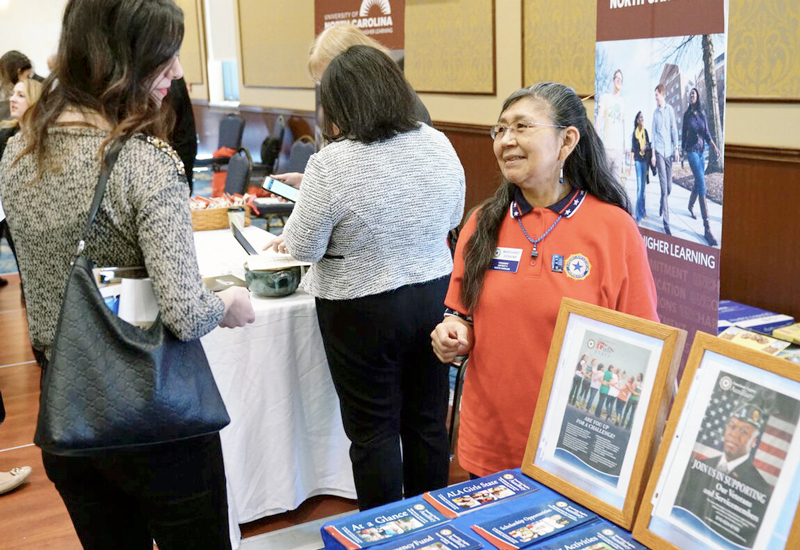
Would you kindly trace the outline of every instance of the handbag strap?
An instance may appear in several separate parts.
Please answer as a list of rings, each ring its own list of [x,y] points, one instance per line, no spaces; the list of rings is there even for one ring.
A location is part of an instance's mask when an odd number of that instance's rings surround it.
[[[122,140],[117,140],[110,148],[104,158],[101,166],[101,170],[87,221],[84,227],[81,238],[78,244],[77,255],[81,254],[85,248],[85,240],[96,216],[105,191],[106,185],[119,153],[125,142]]]

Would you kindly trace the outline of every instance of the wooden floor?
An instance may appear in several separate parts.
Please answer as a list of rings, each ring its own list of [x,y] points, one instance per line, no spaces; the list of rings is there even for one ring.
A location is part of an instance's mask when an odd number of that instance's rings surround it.
[[[12,468],[27,465],[34,469],[29,482],[13,492],[0,496],[0,546],[5,550],[77,550],[81,548],[61,499],[43,469],[40,450],[32,442],[38,408],[40,367],[35,363],[30,347],[24,306],[20,297],[19,276],[5,275],[10,284],[0,289],[0,385],[7,413],[6,420],[0,427],[0,471],[7,471]],[[355,502],[337,497],[319,496],[308,500],[296,510],[258,520],[241,526],[244,538],[356,509]],[[450,481],[454,483],[466,480],[468,475],[454,462],[451,468]]]

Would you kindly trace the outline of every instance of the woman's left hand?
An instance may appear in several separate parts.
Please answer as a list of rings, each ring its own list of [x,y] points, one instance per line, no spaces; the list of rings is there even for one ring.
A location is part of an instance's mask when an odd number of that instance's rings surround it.
[[[271,249],[275,252],[285,254],[289,254],[285,243],[285,239],[283,235],[274,238],[271,242],[264,246],[262,250],[267,250]]]

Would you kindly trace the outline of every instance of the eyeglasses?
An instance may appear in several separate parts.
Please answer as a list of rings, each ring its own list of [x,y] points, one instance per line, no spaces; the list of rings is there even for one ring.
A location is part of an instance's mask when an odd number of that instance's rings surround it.
[[[566,128],[566,126],[560,125],[556,125],[534,122],[518,122],[508,126],[501,124],[497,124],[491,127],[490,131],[490,135],[493,140],[502,139],[504,135],[508,132],[511,134],[517,134],[522,135],[528,130],[535,127],[546,127],[560,129]]]

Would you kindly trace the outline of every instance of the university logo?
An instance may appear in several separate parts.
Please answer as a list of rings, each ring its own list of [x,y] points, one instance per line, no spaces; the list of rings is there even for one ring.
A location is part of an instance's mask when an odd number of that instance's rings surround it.
[[[359,17],[364,18],[368,16],[370,10],[373,6],[377,7],[380,11],[382,15],[391,15],[391,8],[390,4],[388,0],[362,0],[359,12]]]

